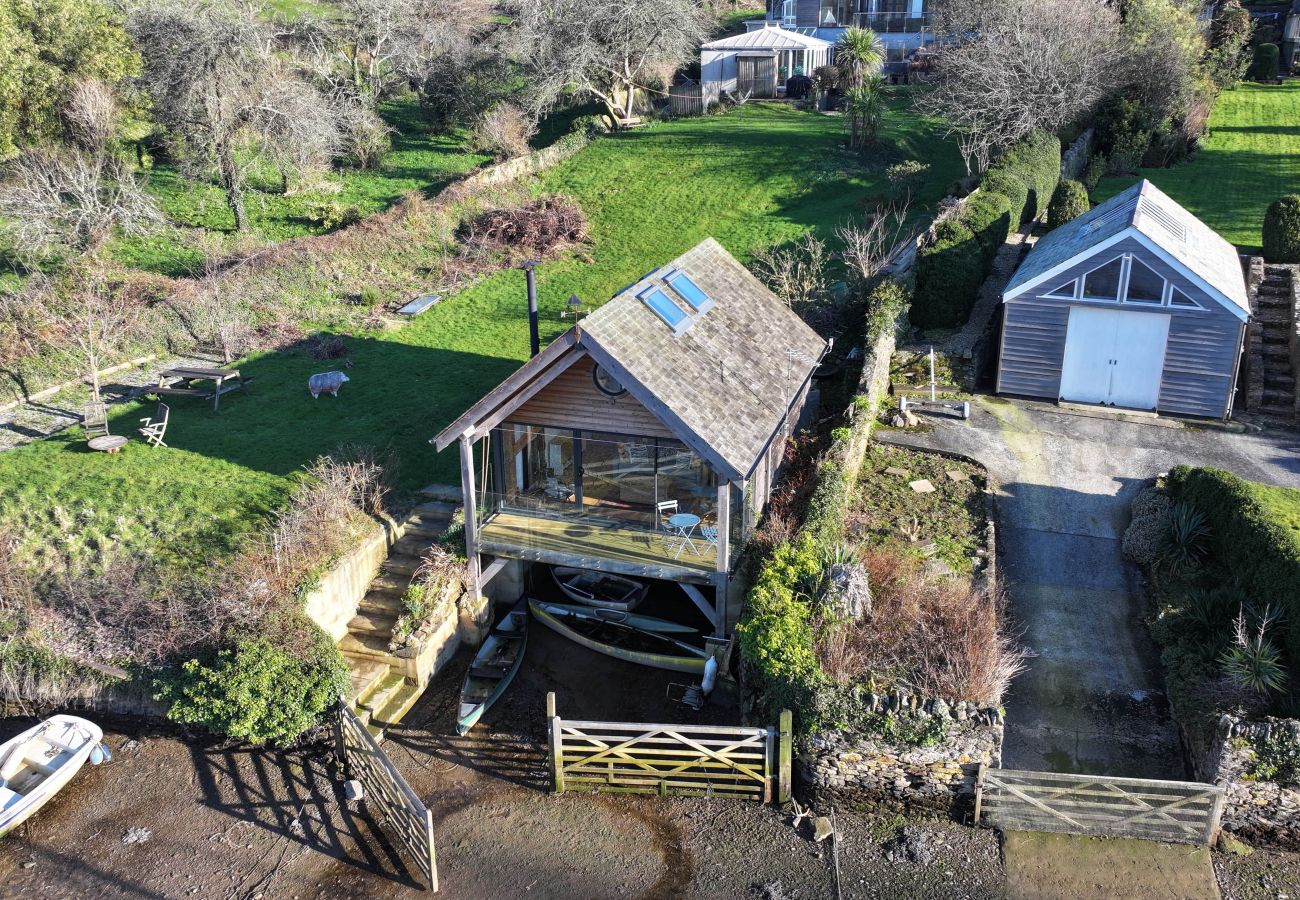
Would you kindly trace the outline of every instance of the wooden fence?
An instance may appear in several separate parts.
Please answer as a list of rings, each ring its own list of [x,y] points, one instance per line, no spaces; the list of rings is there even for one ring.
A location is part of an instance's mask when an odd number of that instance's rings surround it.
[[[367,809],[412,857],[436,894],[439,888],[431,813],[423,804],[346,702],[341,699],[338,708],[336,750],[340,763],[351,777],[361,782]]]
[[[675,116],[702,116],[706,112],[708,101],[703,92],[702,85],[698,83],[683,84],[671,86],[669,90],[669,101],[671,114]]]
[[[1225,796],[1224,788],[1198,783],[981,768],[977,790],[975,819],[1008,830],[1046,831],[1088,835],[1135,838],[1176,843],[1210,844],[1217,838]]]
[[[791,712],[783,711],[779,727],[699,726],[692,725],[579,721],[563,720],[556,715],[554,693],[547,696],[547,711],[550,765],[555,791],[605,792],[692,796],[724,796],[768,802],[790,800],[792,759]]]

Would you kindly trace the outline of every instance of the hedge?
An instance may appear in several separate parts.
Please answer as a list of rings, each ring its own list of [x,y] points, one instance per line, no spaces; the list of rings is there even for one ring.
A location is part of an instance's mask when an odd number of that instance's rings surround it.
[[[1278,199],[1269,206],[1266,212],[1263,225],[1263,256],[1270,263],[1300,263],[1300,195],[1289,195]]]
[[[916,290],[909,318],[920,329],[960,327],[967,320],[977,298],[980,287],[988,272],[987,259],[983,248],[972,230],[959,218],[945,221],[936,230],[935,239],[918,254],[916,269]]]
[[[1238,581],[1241,591],[1260,605],[1273,604],[1283,614],[1284,646],[1292,667],[1300,666],[1300,540],[1282,524],[1270,516],[1253,492],[1251,483],[1221,469],[1183,466],[1173,468],[1168,476],[1169,488],[1176,499],[1189,503],[1211,523],[1211,549],[1214,559]]]
[[[974,235],[981,247],[987,266],[991,264],[998,251],[1005,242],[1011,229],[1011,204],[1008,198],[1002,194],[981,191],[969,199],[963,215],[963,222]]]
[[[985,175],[980,184],[980,191],[1000,194],[1008,199],[1012,215],[1012,221],[1018,224],[1023,221],[1025,209],[1029,199],[1029,188],[1023,180],[1005,171],[990,171]]]
[[[1251,76],[1256,81],[1268,83],[1275,82],[1279,76],[1280,66],[1280,52],[1278,46],[1272,43],[1262,43],[1255,48],[1253,60],[1250,68]]]
[[[1038,218],[1045,210],[1060,178],[1061,162],[1061,144],[1056,136],[1047,132],[1037,131],[1010,148],[989,167],[989,174],[1005,173],[1022,182],[1028,191],[1028,197],[1020,222]]]
[[[1062,180],[1057,186],[1048,209],[1047,225],[1049,229],[1055,229],[1091,210],[1087,189],[1080,181]]]

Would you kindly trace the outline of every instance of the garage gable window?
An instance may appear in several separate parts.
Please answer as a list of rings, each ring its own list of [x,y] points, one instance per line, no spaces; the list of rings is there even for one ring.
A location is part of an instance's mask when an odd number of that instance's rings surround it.
[[[1044,296],[1057,299],[1076,299],[1078,295],[1079,278],[1054,288]]]
[[[1087,273],[1084,277],[1084,286],[1083,295],[1084,299],[1110,301],[1117,301],[1121,298],[1120,289],[1123,281],[1124,257],[1120,256],[1114,259],[1099,268]]]
[[[1124,302],[1145,304],[1160,305],[1164,299],[1165,279],[1139,260],[1130,256],[1128,259],[1129,269],[1124,298]]]
[[[1205,309],[1201,305],[1176,287],[1171,290],[1170,306],[1191,309]]]

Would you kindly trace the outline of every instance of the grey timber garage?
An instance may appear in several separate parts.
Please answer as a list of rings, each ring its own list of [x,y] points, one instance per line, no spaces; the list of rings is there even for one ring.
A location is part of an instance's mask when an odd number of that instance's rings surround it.
[[[1241,351],[1250,309],[1241,260],[1233,246],[1146,179],[1041,238],[1004,290],[997,393],[1224,419],[1231,414]]]

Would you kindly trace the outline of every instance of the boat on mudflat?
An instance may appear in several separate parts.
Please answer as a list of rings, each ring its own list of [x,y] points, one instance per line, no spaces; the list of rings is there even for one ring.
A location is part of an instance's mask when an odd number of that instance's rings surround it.
[[[462,687],[456,728],[457,734],[464,735],[477,723],[482,715],[504,692],[522,664],[527,641],[528,611],[526,602],[521,600],[488,635],[473,660]]]
[[[102,742],[101,728],[88,720],[74,716],[60,714],[49,718],[0,745],[0,836],[7,834],[28,819],[65,786],[89,759],[96,766],[112,757]]]
[[[634,579],[607,573],[573,567],[555,566],[551,570],[556,583],[565,594],[576,602],[584,605],[630,612],[642,602],[649,586]]]
[[[566,611],[561,604],[553,604],[533,599],[528,602],[534,617],[549,628],[581,645],[600,653],[629,662],[668,670],[703,675],[708,655],[703,648],[696,647],[669,636],[610,621],[604,621]]]

